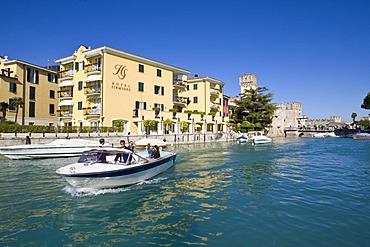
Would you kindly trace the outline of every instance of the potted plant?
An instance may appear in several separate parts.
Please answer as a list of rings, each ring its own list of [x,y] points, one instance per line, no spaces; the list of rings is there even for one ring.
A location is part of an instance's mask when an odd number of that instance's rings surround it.
[[[160,108],[158,107],[153,107],[152,110],[155,111],[155,118],[159,118],[159,115],[158,117],[160,110]]]
[[[214,118],[216,114],[217,113],[213,111],[208,114],[212,116],[212,121],[214,121]]]
[[[194,112],[190,110],[186,110],[183,112],[188,114],[188,120],[190,120],[191,114]]]
[[[169,109],[170,113],[171,111],[173,115],[173,119],[176,119],[176,115],[178,111],[178,109],[174,108],[173,109]]]

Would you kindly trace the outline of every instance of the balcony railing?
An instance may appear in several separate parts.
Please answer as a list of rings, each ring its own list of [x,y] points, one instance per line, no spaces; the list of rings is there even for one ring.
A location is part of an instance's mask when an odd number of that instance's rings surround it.
[[[210,92],[213,96],[214,95],[218,96],[219,95],[219,91],[215,89],[211,89]]]
[[[60,78],[64,78],[73,77],[74,73],[74,71],[72,70],[63,70],[65,71],[61,71],[58,73],[59,77]]]
[[[69,118],[73,117],[73,112],[69,111],[60,111],[58,117],[65,118]]]
[[[100,115],[100,108],[94,108],[92,109],[85,109],[84,112],[84,116],[93,116]]]
[[[93,86],[95,87],[84,87],[84,94],[87,95],[100,94],[101,92],[101,87]]]
[[[100,71],[102,70],[102,68],[101,64],[88,64],[90,65],[85,65],[84,69],[85,73]]]
[[[210,103],[210,107],[214,109],[219,109],[219,105],[214,103]]]
[[[59,97],[62,98],[68,98],[73,97],[73,92],[64,91],[60,91],[59,93]]]
[[[179,104],[184,105],[186,104],[186,99],[182,98],[176,98],[176,96],[173,100],[174,105],[175,104]]]
[[[186,87],[186,85],[181,81],[183,80],[175,79],[173,82],[173,86],[180,87],[185,89]]]

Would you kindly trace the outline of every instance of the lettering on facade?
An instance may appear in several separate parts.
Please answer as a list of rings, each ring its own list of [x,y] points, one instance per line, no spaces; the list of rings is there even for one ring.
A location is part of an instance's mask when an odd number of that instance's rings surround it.
[[[112,82],[111,88],[113,89],[125,91],[131,91],[130,85],[125,83],[119,82]]]
[[[116,67],[115,68],[116,72],[114,73],[113,74],[113,75],[117,75],[119,79],[123,80],[124,78],[125,80],[126,74],[127,70],[128,72],[127,66],[118,64],[114,66]]]

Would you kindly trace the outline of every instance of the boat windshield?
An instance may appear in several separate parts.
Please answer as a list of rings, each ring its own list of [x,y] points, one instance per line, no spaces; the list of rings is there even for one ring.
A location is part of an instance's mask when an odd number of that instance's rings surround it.
[[[85,152],[83,153],[82,153],[78,161],[78,163],[79,163],[96,162],[97,160],[97,154],[95,153],[89,152]]]

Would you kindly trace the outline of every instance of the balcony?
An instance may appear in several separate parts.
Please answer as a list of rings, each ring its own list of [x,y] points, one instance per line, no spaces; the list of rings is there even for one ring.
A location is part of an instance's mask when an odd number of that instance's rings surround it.
[[[59,98],[62,99],[69,99],[73,98],[73,92],[67,91],[59,91]]]
[[[210,92],[211,95],[217,97],[219,96],[219,91],[215,89],[211,89]]]
[[[182,82],[183,81],[179,79],[175,79],[173,82],[173,86],[174,88],[180,90],[184,90],[182,91],[186,90],[186,85]]]
[[[60,71],[58,74],[59,79],[62,80],[70,78],[70,79],[73,78],[74,74],[74,71],[72,70],[63,70],[65,71]]]
[[[73,112],[68,110],[66,111],[61,110],[59,113],[58,117],[61,118],[72,118],[73,116]]]
[[[87,108],[86,110],[85,108],[83,115],[88,117],[89,116],[100,116],[100,108]]]
[[[89,74],[88,75],[97,73],[101,73],[102,69],[102,65],[100,64],[89,64],[84,66],[84,70],[85,74]]]
[[[176,105],[183,107],[187,106],[186,105],[186,99],[184,98],[179,98],[175,97],[173,100],[173,104]]]
[[[100,96],[101,92],[101,88],[102,87],[94,85],[96,86],[88,86],[84,87],[84,95],[88,97],[99,96]]]
[[[211,102],[210,104],[210,108],[215,109],[219,110],[217,109],[219,109],[219,105]]]

